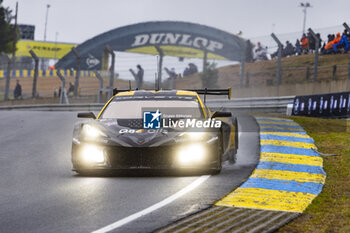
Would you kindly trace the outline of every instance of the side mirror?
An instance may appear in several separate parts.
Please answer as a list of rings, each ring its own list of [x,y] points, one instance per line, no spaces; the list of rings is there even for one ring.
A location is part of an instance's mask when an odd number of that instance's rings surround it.
[[[212,116],[211,118],[222,117],[232,117],[232,113],[230,112],[224,112],[216,111]]]
[[[96,117],[94,113],[92,112],[85,112],[83,113],[78,113],[77,116],[79,118],[89,118],[96,119]]]

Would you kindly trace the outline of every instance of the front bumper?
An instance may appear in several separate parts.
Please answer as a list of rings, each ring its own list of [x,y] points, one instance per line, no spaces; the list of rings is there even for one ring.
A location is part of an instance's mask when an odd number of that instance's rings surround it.
[[[82,170],[112,170],[135,169],[144,170],[151,169],[187,169],[218,169],[221,165],[221,161],[217,143],[208,145],[204,144],[205,155],[202,161],[184,164],[179,161],[178,151],[185,145],[173,145],[153,147],[133,147],[111,146],[100,146],[104,153],[105,157],[105,161],[101,163],[87,163],[84,161],[82,153],[84,146],[89,145],[86,143],[82,143],[78,144],[72,143],[72,156],[73,170],[77,171]]]

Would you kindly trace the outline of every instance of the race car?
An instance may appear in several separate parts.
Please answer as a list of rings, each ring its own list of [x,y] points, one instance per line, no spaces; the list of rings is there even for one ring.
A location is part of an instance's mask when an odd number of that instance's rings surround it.
[[[207,173],[216,174],[221,171],[223,161],[227,160],[231,163],[235,162],[235,156],[237,149],[237,122],[230,112],[216,111],[212,112],[205,104],[206,95],[230,95],[231,89],[167,90],[121,90],[113,89],[113,96],[105,105],[96,118],[93,112],[78,113],[78,118],[91,118],[86,121],[76,123],[73,131],[72,150],[72,157],[73,171],[82,174],[103,171],[112,171],[128,169],[183,170],[191,171],[198,170]],[[204,103],[198,95],[204,95]]]

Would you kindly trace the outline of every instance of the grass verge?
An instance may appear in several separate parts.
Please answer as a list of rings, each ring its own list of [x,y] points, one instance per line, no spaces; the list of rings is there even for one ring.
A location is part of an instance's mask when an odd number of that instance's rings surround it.
[[[281,228],[278,232],[282,233],[301,232],[339,232],[341,233],[350,232],[350,128],[349,130],[350,121],[347,122],[343,120],[325,119],[302,117],[290,117],[296,122],[301,125],[314,140],[319,152],[327,154],[337,154],[337,156],[322,156],[324,160],[324,169],[327,174],[326,182],[321,193],[306,210],[302,216]]]

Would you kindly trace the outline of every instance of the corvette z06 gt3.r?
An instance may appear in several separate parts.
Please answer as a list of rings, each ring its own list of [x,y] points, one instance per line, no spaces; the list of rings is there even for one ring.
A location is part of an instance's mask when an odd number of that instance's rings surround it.
[[[72,155],[73,171],[83,174],[99,171],[111,171],[129,169],[183,170],[190,171],[197,170],[213,174],[219,173],[222,167],[222,163],[227,160],[234,164],[237,147],[237,122],[230,112],[210,111],[198,95],[204,95],[204,99],[209,95],[230,95],[230,89],[204,89],[187,91],[175,90],[168,90],[152,91],[140,90],[132,91],[115,89],[112,97],[101,110],[97,117],[91,112],[77,114],[81,118],[91,118],[83,122],[79,122],[75,124],[72,143]]]

